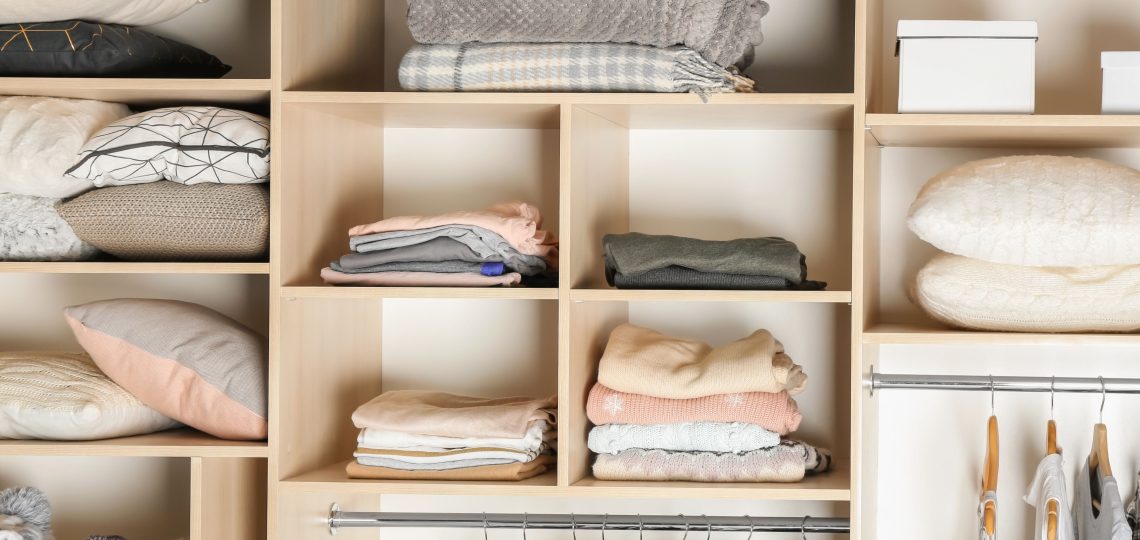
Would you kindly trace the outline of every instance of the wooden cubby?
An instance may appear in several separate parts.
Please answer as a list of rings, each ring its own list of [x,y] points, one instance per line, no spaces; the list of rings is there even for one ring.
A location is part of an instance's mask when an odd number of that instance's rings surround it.
[[[66,305],[119,296],[165,297],[201,302],[267,333],[270,339],[270,439],[262,443],[226,442],[189,430],[89,443],[0,442],[0,481],[76,488],[56,506],[63,532],[86,535],[107,523],[76,505],[86,497],[110,502],[102,473],[131,478],[114,491],[125,503],[105,507],[115,522],[145,538],[326,538],[329,505],[351,510],[491,512],[596,512],[848,516],[855,539],[903,538],[916,529],[936,540],[973,533],[975,469],[988,399],[867,393],[862,377],[873,368],[881,371],[1101,375],[1126,374],[1140,336],[1008,334],[954,330],[931,321],[906,301],[905,288],[933,250],[906,231],[905,211],[921,183],[940,170],[980,157],[1029,152],[1089,155],[1140,167],[1139,117],[1099,115],[1099,50],[1140,50],[1140,15],[1127,0],[1075,3],[1058,0],[806,0],[772,5],[752,75],[764,93],[717,95],[575,94],[410,93],[399,90],[396,68],[412,42],[404,17],[406,0],[215,0],[155,29],[210,51],[235,67],[221,80],[0,79],[0,92],[122,101],[138,108],[193,103],[229,105],[273,117],[270,260],[252,263],[0,263],[0,347],[75,349],[59,311]],[[801,436],[834,451],[835,470],[797,484],[608,483],[591,477],[584,402],[610,329],[627,321],[714,343],[729,341],[760,327],[770,328],[812,378],[800,401],[805,414]],[[559,394],[557,469],[521,483],[362,481],[345,477],[355,440],[351,410],[384,390],[414,387],[484,395]],[[479,208],[506,199],[536,204],[561,242],[558,287],[493,289],[332,287],[321,284],[318,270],[347,251],[348,228],[387,217]],[[1034,19],[1039,21],[1037,115],[898,115],[894,26],[900,18]],[[603,281],[601,236],[629,231],[726,238],[777,234],[794,240],[808,256],[809,276],[829,283],[826,291],[616,291]],[[1029,525],[1027,507],[1018,502],[1047,408],[998,398],[999,415],[1021,424],[1003,434],[1003,446],[1027,457],[1025,465],[1003,466],[1002,535],[1016,536]],[[1062,438],[1080,452],[1088,441],[1066,431],[1092,415],[1074,397],[1062,423]],[[1128,410],[1109,399],[1106,421],[1126,422]],[[1137,450],[1118,445],[1112,455],[1135,462]],[[64,462],[93,471],[90,477],[61,472]],[[343,538],[377,538],[377,531],[349,529]],[[417,531],[383,531],[384,539],[416,538]],[[127,503],[138,500],[156,508],[140,515]]]

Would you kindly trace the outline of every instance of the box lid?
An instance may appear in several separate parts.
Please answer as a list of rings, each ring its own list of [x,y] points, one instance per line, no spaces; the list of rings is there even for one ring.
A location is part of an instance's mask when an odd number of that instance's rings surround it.
[[[1038,39],[1038,27],[1036,21],[977,21],[955,20],[899,20],[897,27],[897,39],[924,38],[993,38],[1016,39]]]
[[[1140,68],[1140,51],[1105,51],[1101,53],[1101,68]]]

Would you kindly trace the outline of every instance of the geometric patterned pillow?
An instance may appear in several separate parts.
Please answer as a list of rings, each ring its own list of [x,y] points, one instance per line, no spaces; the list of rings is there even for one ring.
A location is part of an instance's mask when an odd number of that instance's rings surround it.
[[[91,137],[79,154],[79,161],[66,173],[71,176],[90,180],[98,187],[137,184],[168,180],[188,185],[203,183],[244,184],[267,182],[269,173],[269,119],[243,111],[207,106],[187,106],[160,109],[134,115],[110,124]]]

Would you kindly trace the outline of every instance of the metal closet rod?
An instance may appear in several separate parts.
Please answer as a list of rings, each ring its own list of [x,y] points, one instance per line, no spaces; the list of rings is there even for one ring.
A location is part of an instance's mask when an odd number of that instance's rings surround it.
[[[534,530],[566,530],[601,531],[631,531],[720,532],[811,533],[847,534],[850,530],[849,519],[842,518],[717,516],[689,515],[680,516],[652,515],[545,514],[357,512],[343,512],[334,504],[330,512],[329,521],[330,533],[335,534],[338,528],[458,528],[481,529],[521,529]]]
[[[864,384],[872,391],[883,389],[907,389],[976,391],[1021,392],[1095,393],[1124,394],[1140,394],[1140,379],[1129,378],[991,376],[985,375],[977,376],[905,374],[875,373],[873,369],[864,379]]]

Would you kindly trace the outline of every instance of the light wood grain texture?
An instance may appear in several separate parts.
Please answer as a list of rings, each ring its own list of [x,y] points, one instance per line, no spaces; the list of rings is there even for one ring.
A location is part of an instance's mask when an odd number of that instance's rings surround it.
[[[607,234],[629,233],[629,135],[627,129],[611,121],[586,110],[574,108],[570,115],[569,169],[568,176],[570,185],[569,196],[570,229],[562,238],[567,242],[568,260],[562,262],[560,272],[573,288],[601,287],[604,282],[602,258],[602,237]]]
[[[344,90],[380,90],[383,86],[384,28],[384,2],[368,0],[340,0],[331,3],[323,0],[284,0],[281,22],[283,65],[280,75],[281,87],[288,90],[304,89],[311,90],[339,89]]]
[[[556,473],[552,471],[532,478],[517,482],[428,481],[393,481],[354,479],[348,478],[345,468],[347,462],[341,461],[316,470],[285,479],[281,484],[282,489],[292,492],[329,492],[355,494],[390,494],[423,495],[437,494],[458,495],[537,496],[555,495],[559,492]]]
[[[267,263],[192,263],[174,262],[164,263],[124,262],[116,261],[114,262],[0,262],[0,273],[82,274],[269,274],[271,266]]]
[[[740,291],[718,290],[636,290],[614,289],[573,289],[570,293],[570,300],[577,302],[611,302],[615,301],[632,302],[662,301],[671,302],[789,302],[814,303],[851,303],[851,291]]]
[[[0,441],[0,455],[85,456],[166,457],[223,457],[264,458],[269,454],[266,442],[229,441],[216,438],[188,428],[180,429],[139,436],[93,441],[71,442],[8,440]]]
[[[615,327],[629,321],[629,305],[622,302],[576,303],[570,306],[569,321],[571,338],[568,353],[565,383],[563,387],[569,409],[567,417],[560,417],[559,446],[559,456],[562,485],[573,485],[590,475],[591,453],[586,445],[588,433],[592,425],[586,417],[586,403],[589,392],[597,379],[597,367],[611,332]]]
[[[890,345],[1001,344],[1064,344],[1071,345],[1122,344],[1140,344],[1140,334],[1073,334],[1027,333],[970,331],[917,325],[879,324],[871,327],[863,334],[863,342],[867,344]]]
[[[478,92],[355,92],[333,91],[299,91],[287,90],[282,97],[283,102],[340,103],[429,104],[445,105],[484,104],[646,105],[710,105],[818,106],[824,109],[832,109],[855,104],[855,95],[848,93],[776,93],[718,94],[708,95],[707,102],[695,94],[600,93],[500,93]]]
[[[1108,148],[1140,146],[1140,116],[1084,115],[977,115],[955,114],[869,114],[866,122],[877,142],[885,146],[918,147],[1104,147]]]
[[[489,288],[467,287],[386,287],[286,286],[281,289],[280,294],[287,298],[323,298],[366,299],[399,298],[504,299],[527,300],[556,300],[558,296],[558,288],[503,287]]]
[[[359,528],[347,528],[338,530],[335,537],[330,537],[328,520],[331,506],[336,502],[344,511],[381,511],[381,496],[374,494],[355,494],[332,491],[319,493],[281,490],[279,504],[281,517],[278,527],[279,534],[276,538],[282,540],[307,540],[331,538],[338,540],[375,540],[384,536],[375,529]]]
[[[205,104],[216,105],[245,105],[264,104],[268,102],[273,84],[272,79],[121,79],[109,78],[99,79],[77,78],[10,78],[0,77],[0,95],[16,95],[49,96],[119,102],[141,106]]]
[[[266,491],[268,486],[264,459],[202,458],[191,458],[191,511],[190,540],[209,540],[223,538],[238,540],[266,539]]]

